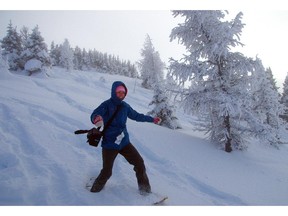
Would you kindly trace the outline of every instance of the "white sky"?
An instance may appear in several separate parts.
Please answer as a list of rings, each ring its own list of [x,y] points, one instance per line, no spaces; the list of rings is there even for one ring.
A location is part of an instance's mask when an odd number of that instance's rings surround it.
[[[259,0],[254,0],[242,5],[231,4],[232,0],[222,0],[222,7],[219,8],[219,1],[210,1],[209,7],[203,3],[209,3],[209,1],[202,0],[203,5],[191,4],[186,6],[183,0],[178,0],[176,5],[169,0],[162,0],[163,4],[159,4],[155,7],[151,7],[154,1],[150,0],[140,1],[125,0],[117,1],[105,0],[105,4],[102,2],[100,6],[91,0],[83,0],[79,3],[72,2],[67,0],[68,4],[59,5],[52,1],[47,2],[28,0],[15,4],[13,0],[9,0],[10,3],[5,7],[5,11],[0,11],[0,40],[5,36],[9,20],[12,20],[13,26],[17,26],[18,31],[24,25],[32,29],[38,24],[43,37],[49,48],[52,41],[58,44],[63,43],[66,37],[73,48],[77,45],[81,48],[94,49],[111,54],[119,55],[121,59],[131,60],[133,62],[140,60],[140,51],[143,45],[146,34],[149,34],[156,49],[159,51],[161,59],[167,63],[170,56],[178,60],[186,50],[181,46],[177,44],[177,41],[170,42],[169,36],[173,27],[177,26],[181,19],[173,17],[169,9],[226,9],[233,15],[240,11],[244,12],[243,21],[246,25],[243,30],[241,41],[246,47],[239,49],[243,54],[249,57],[254,57],[257,55],[262,61],[265,67],[271,67],[273,73],[278,82],[278,86],[282,88],[283,83],[288,71],[288,58],[286,58],[286,50],[288,50],[288,12],[283,5],[281,0],[274,0],[273,3],[267,4]],[[134,2],[138,2],[137,7]]]

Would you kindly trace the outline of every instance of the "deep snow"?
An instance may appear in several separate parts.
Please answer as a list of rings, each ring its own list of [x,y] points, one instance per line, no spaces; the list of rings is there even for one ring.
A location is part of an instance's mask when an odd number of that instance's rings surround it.
[[[36,74],[29,76],[24,76],[12,74],[6,71],[0,71],[0,206],[26,205],[63,206],[111,205],[116,206],[123,205],[130,206],[149,205],[154,198],[138,195],[136,180],[132,167],[119,155],[114,163],[113,175],[107,184],[104,190],[96,194],[88,192],[84,186],[91,176],[97,176],[101,168],[101,149],[92,147],[87,144],[85,135],[74,135],[74,130],[91,128],[90,117],[91,112],[104,100],[109,99],[111,85],[115,80],[122,80],[128,86],[128,95],[125,100],[138,112],[146,113],[153,108],[148,106],[152,98],[153,92],[140,87],[140,81],[125,77],[94,72],[73,71],[69,72],[59,68],[54,68],[46,74]],[[170,196],[165,205],[214,206],[246,206],[257,205],[279,206],[288,204],[288,149],[286,145],[280,146],[280,150],[267,146],[263,146],[255,140],[246,151],[235,151],[229,153],[219,150],[216,146],[204,139],[203,134],[192,131],[194,118],[185,114],[178,108],[176,113],[183,128],[179,130],[173,130],[149,123],[140,123],[129,120],[127,124],[131,140],[143,157],[145,161],[152,188],[156,193]]]

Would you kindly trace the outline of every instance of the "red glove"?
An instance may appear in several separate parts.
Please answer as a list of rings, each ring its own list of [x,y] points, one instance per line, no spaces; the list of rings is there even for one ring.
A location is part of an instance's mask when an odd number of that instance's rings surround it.
[[[98,115],[98,116],[95,117],[93,121],[93,123],[94,123],[96,127],[100,127],[103,126],[103,118],[102,117]]]
[[[155,124],[160,124],[162,120],[160,119],[162,118],[156,117],[155,117],[153,121]]]

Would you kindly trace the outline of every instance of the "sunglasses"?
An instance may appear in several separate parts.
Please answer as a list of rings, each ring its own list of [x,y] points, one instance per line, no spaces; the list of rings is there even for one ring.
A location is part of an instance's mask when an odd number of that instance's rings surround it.
[[[121,95],[119,94],[124,95],[127,94],[123,91],[118,91],[115,93]]]

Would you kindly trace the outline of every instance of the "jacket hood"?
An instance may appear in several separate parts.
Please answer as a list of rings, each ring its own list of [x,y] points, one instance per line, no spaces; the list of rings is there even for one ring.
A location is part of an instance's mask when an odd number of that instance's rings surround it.
[[[112,85],[111,92],[111,97],[113,101],[114,101],[118,104],[120,104],[122,100],[119,99],[116,95],[116,89],[117,87],[122,85],[125,89],[126,91],[125,97],[127,95],[128,91],[127,87],[126,86],[123,82],[119,81],[115,81]]]

